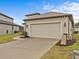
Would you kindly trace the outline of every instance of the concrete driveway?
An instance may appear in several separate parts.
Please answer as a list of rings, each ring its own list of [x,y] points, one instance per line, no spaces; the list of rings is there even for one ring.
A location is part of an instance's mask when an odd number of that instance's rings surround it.
[[[35,38],[28,38],[22,39],[24,38],[19,38],[15,41],[3,44],[0,44],[0,59],[40,59],[41,56],[49,49],[53,46],[55,45],[58,40],[54,39],[49,39]]]

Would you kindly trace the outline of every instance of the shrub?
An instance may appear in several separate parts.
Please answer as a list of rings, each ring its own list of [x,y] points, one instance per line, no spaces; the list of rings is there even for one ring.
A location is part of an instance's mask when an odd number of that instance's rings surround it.
[[[30,37],[26,34],[28,33],[24,31],[22,34],[24,37]]]
[[[19,33],[15,33],[17,34],[12,34],[0,35],[0,43],[5,43],[6,42],[13,41],[16,40],[12,38],[15,37],[21,34]]]

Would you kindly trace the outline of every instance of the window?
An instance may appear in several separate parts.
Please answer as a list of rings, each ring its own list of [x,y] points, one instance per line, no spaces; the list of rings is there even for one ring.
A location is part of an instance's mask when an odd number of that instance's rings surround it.
[[[66,27],[66,21],[64,24],[64,27]]]
[[[8,34],[8,30],[6,30],[6,34]]]
[[[28,25],[25,26],[28,28]]]

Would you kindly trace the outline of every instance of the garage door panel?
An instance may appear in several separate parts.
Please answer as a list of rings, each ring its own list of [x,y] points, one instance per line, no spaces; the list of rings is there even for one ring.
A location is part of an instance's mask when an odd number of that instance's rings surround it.
[[[50,23],[46,24],[32,24],[31,26],[31,30],[30,31],[31,37],[36,37],[49,38],[59,38],[60,36],[60,32],[61,26],[60,28],[60,23]]]

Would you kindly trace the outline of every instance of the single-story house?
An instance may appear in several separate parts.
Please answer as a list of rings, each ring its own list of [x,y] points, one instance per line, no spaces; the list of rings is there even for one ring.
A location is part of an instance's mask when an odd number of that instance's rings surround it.
[[[14,28],[13,32],[15,33],[16,32],[20,32],[24,31],[24,30],[23,26],[15,24],[14,22],[13,24],[13,30]]]
[[[79,32],[79,26],[74,26],[74,33],[78,34]]]
[[[73,18],[71,14],[62,13],[58,12],[49,12],[44,14],[36,13],[26,15],[27,19],[24,19],[25,23],[25,26],[27,34],[29,37],[34,37],[47,38],[59,39],[63,39],[61,38],[66,37],[66,39],[72,39],[73,37],[73,31],[74,25]]]
[[[17,27],[17,25],[14,23],[13,22],[14,19],[13,18],[6,15],[2,13],[0,13],[0,35],[9,34],[13,33],[15,32],[13,31],[18,29],[13,27]],[[18,28],[19,28],[20,27],[18,27]]]
[[[13,29],[14,27],[14,32],[20,32],[24,31],[24,30],[23,26],[15,24],[14,23]]]

